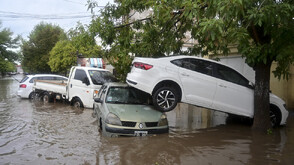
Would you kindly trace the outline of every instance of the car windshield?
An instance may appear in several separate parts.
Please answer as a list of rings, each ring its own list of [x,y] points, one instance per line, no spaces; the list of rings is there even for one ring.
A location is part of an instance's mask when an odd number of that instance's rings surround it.
[[[110,72],[106,71],[93,70],[89,70],[89,74],[93,83],[93,84],[97,85],[101,85],[107,82],[117,82],[117,80]]]
[[[106,103],[123,104],[151,104],[151,96],[148,94],[144,92],[139,90],[132,87],[110,87],[108,91],[106,99]]]

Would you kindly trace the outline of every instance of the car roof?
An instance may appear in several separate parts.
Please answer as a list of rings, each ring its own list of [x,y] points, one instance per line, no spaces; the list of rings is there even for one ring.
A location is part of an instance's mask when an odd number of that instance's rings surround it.
[[[216,63],[224,64],[217,61],[210,59],[197,56],[193,56],[183,55],[173,55],[175,56],[171,56],[161,57],[157,59],[170,59],[175,60],[173,59],[188,58],[192,58],[204,60]]]
[[[33,75],[27,75],[27,77],[44,77],[42,76],[47,77],[62,77],[67,78],[67,77],[59,75],[53,74],[35,74]]]
[[[210,59],[197,56],[180,55],[173,55],[171,56],[166,56],[157,58],[147,57],[135,57],[134,61],[138,60],[138,61],[146,59],[151,60],[149,59],[155,60],[159,60],[159,61],[161,60],[168,61],[184,58],[191,58],[203,60],[218,64],[229,67],[230,68],[238,72],[240,71],[238,71],[231,66],[215,60]]]

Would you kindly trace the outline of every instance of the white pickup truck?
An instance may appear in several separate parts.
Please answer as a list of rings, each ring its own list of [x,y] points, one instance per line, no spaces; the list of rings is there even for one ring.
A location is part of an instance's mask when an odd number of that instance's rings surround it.
[[[34,90],[37,95],[45,102],[50,102],[56,99],[61,100],[65,100],[71,103],[72,106],[78,107],[93,108],[94,101],[93,98],[97,95],[100,88],[105,82],[109,82],[116,81],[115,77],[108,70],[96,68],[88,67],[80,67],[76,66],[71,68],[68,80],[67,82],[58,80],[54,81],[38,80],[34,82]]]

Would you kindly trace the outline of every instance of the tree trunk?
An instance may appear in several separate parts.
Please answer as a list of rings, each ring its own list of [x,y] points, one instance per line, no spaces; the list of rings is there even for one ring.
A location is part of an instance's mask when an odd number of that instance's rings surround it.
[[[256,65],[255,68],[255,81],[254,102],[254,119],[252,129],[257,130],[264,131],[265,132],[272,127],[270,122],[269,111],[270,106],[269,102],[270,82],[270,76],[271,62],[267,61],[268,63],[266,64],[262,63],[262,62]]]

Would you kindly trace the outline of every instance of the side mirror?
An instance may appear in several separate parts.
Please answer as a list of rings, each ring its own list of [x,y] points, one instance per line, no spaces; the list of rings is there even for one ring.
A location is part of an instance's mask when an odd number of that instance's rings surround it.
[[[94,98],[94,101],[97,103],[102,103],[102,100],[99,98]]]
[[[248,86],[250,87],[248,88],[255,89],[255,87],[254,83],[250,82],[249,82]]]
[[[88,78],[86,77],[85,77],[82,82],[83,83],[87,85],[87,86],[90,85],[90,82]]]

